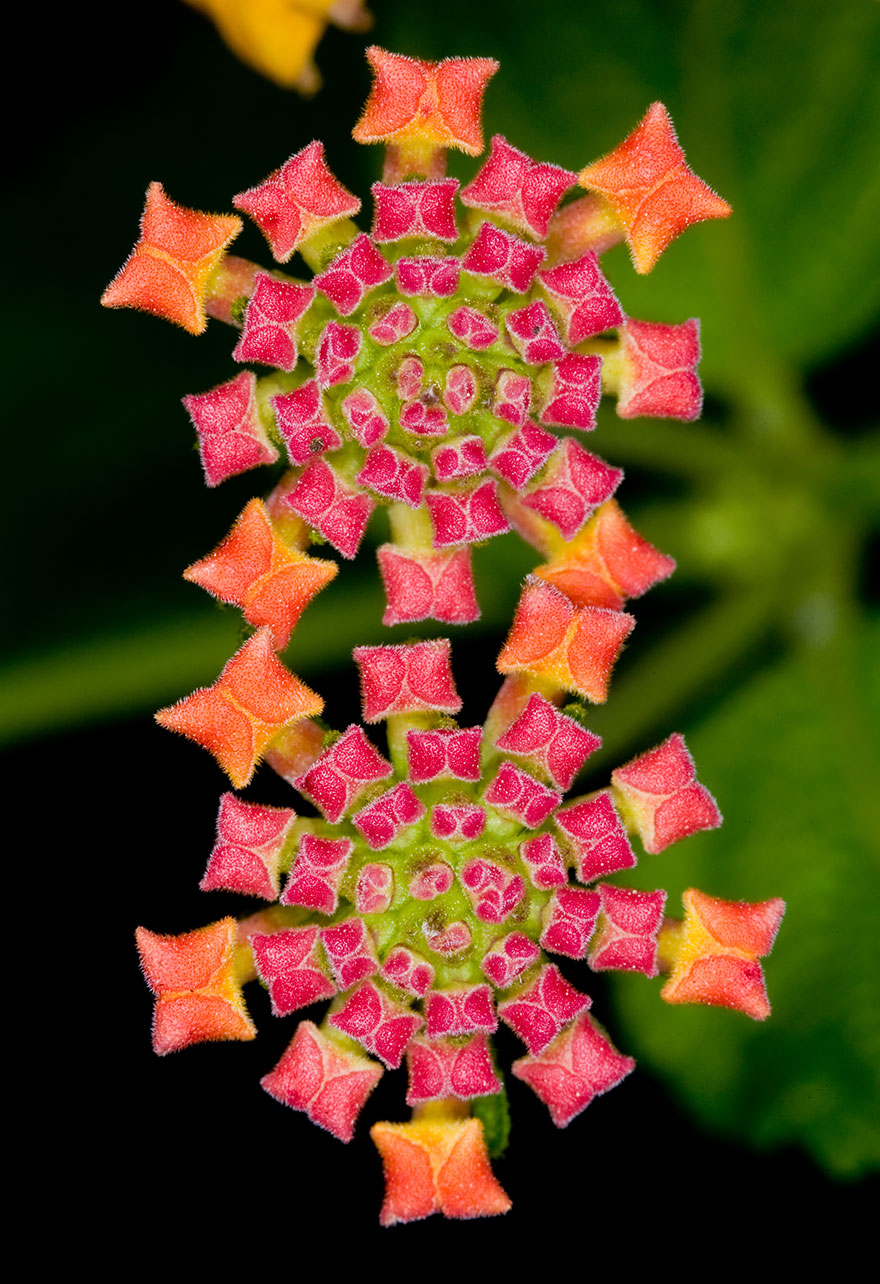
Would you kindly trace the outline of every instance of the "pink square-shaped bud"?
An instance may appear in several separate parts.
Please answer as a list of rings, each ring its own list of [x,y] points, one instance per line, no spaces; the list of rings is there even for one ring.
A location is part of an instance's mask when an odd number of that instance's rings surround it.
[[[437,804],[431,808],[430,823],[431,833],[436,837],[455,843],[475,840],[483,833],[486,823],[486,814],[484,808],[475,804]]]
[[[549,386],[540,417],[543,423],[592,431],[596,425],[596,414],[601,396],[601,357],[570,353],[552,364]]]
[[[415,400],[403,405],[399,415],[399,426],[405,430],[421,436],[430,436],[437,437],[446,435],[449,427],[446,411],[442,406],[426,404],[423,400]]]
[[[542,1101],[547,1105],[554,1123],[559,1127],[565,1127],[597,1096],[619,1084],[635,1067],[635,1060],[618,1053],[590,1017],[584,1013],[552,1043],[541,1057],[528,1056],[513,1063],[512,1070],[514,1075],[530,1085]]]
[[[383,849],[391,844],[402,830],[414,824],[426,814],[426,808],[407,782],[401,782],[354,815],[353,822],[364,836],[369,846],[374,850]]]
[[[352,916],[321,930],[321,940],[340,991],[347,990],[358,982],[378,972],[379,964],[372,935],[362,919]]]
[[[405,946],[397,945],[392,948],[380,970],[383,979],[412,996],[419,998],[423,997],[433,985],[435,973],[433,966],[421,955]]]
[[[254,289],[245,310],[241,337],[232,354],[234,360],[241,362],[258,362],[291,372],[298,360],[297,334],[299,322],[315,298],[314,288],[281,281],[263,272],[257,272],[254,279]]]
[[[323,460],[314,460],[305,469],[286,496],[286,502],[297,514],[314,527],[346,558],[352,559],[358,551],[375,503],[370,497],[347,485],[336,471]]]
[[[508,531],[510,526],[498,503],[496,481],[487,480],[476,485],[448,491],[428,490],[425,495],[434,530],[434,546],[439,547],[480,541]]]
[[[291,869],[288,882],[280,899],[282,905],[299,905],[328,915],[334,913],[338,904],[338,890],[353,850],[353,843],[349,838],[327,839],[306,833],[301,836],[294,863]]]
[[[475,435],[457,437],[454,441],[440,445],[432,452],[431,459],[436,479],[441,482],[480,474],[487,468],[487,461],[484,444],[481,438]]]
[[[219,889],[276,900],[279,888],[279,866],[284,843],[296,818],[295,811],[246,802],[228,791],[222,795],[217,821],[217,835],[200,888],[204,891]]]
[[[642,972],[649,977],[658,975],[657,956],[657,935],[661,925],[666,898],[666,891],[645,892],[600,883],[597,889],[601,898],[601,909],[596,936],[589,954],[589,965],[595,971],[612,969]]]
[[[502,230],[490,223],[484,222],[481,226],[478,234],[462,260],[462,268],[473,275],[486,276],[500,285],[522,294],[528,290],[538,268],[546,256],[546,251]]]
[[[358,212],[361,203],[331,173],[325,162],[323,143],[314,141],[293,156],[261,184],[233,198],[234,207],[251,216],[266,237],[277,262],[287,262],[299,245],[323,228]]]
[[[615,799],[627,828],[638,833],[646,851],[651,854],[659,853],[672,843],[701,830],[716,828],[722,823],[722,816],[712,795],[697,781],[693,760],[681,735],[675,733],[659,746],[613,772],[611,778]]]
[[[353,325],[346,325],[336,322],[328,322],[319,338],[314,363],[317,382],[323,389],[350,381],[354,376],[357,357],[361,350],[363,339],[360,329]]]
[[[476,916],[484,922],[494,924],[502,923],[514,910],[525,897],[525,886],[523,878],[510,869],[483,858],[476,858],[466,863],[458,876],[470,900]]]
[[[207,485],[213,487],[230,477],[263,464],[275,463],[280,453],[271,443],[259,414],[256,397],[256,376],[251,372],[244,371],[235,378],[205,393],[185,396],[183,402],[198,436],[200,455]]]
[[[458,179],[448,178],[437,182],[407,182],[391,185],[377,182],[372,185],[375,209],[372,233],[374,240],[382,245],[407,237],[426,237],[454,243],[458,237],[454,204],[459,185]]]
[[[393,771],[392,766],[373,746],[359,725],[352,724],[341,737],[326,749],[305,774],[295,781],[295,787],[312,800],[328,821],[335,824],[350,810],[357,799],[373,782],[389,778]]]
[[[403,550],[393,543],[378,547],[377,554],[387,602],[382,624],[389,625],[432,618],[447,623],[465,624],[478,619],[480,612],[474,591],[470,548],[455,549],[447,552]]]
[[[527,422],[523,427],[503,437],[497,444],[489,457],[488,464],[492,471],[519,492],[546,462],[558,444],[557,438],[533,422]]]
[[[481,776],[480,753],[482,737],[482,727],[460,729],[438,729],[426,731],[408,731],[407,736],[410,779],[413,783],[423,783],[440,778],[449,778],[477,782]]]
[[[418,318],[410,306],[401,302],[395,304],[369,327],[368,333],[373,341],[381,346],[389,346],[407,337],[417,328]]]
[[[388,1068],[397,1069],[401,1063],[407,1046],[422,1024],[421,1018],[413,1013],[409,1007],[393,1000],[379,989],[372,981],[363,981],[352,994],[342,1009],[329,1017],[330,1023],[380,1058]]]
[[[358,913],[363,915],[384,913],[391,905],[394,894],[394,879],[392,866],[386,864],[371,862],[363,866],[358,876],[355,892],[355,906]]]
[[[446,317],[446,324],[451,334],[472,351],[481,351],[487,349],[499,340],[500,331],[497,326],[478,310],[467,306],[461,306]]]
[[[448,989],[431,991],[427,996],[425,1003],[426,1034],[430,1037],[466,1035],[480,1031],[492,1032],[497,1029],[498,1022],[495,1014],[492,992],[487,984],[480,984],[473,986],[461,986]]]
[[[588,883],[617,871],[634,867],[637,861],[623,824],[608,792],[604,791],[594,798],[576,803],[557,812],[554,820],[574,856],[577,875],[581,882]]]
[[[523,1041],[532,1055],[538,1055],[546,1049],[569,1022],[590,1008],[592,1001],[588,995],[578,990],[567,981],[555,965],[546,964],[533,982],[512,998],[498,1004],[498,1015]]]
[[[565,340],[572,346],[603,332],[620,326],[625,320],[624,314],[608,282],[600,269],[596,253],[590,252],[577,259],[540,272],[538,279],[562,320]]]
[[[542,932],[539,943],[548,951],[577,959],[585,958],[600,906],[600,897],[596,892],[570,887],[561,887],[554,890],[550,900],[542,911]]]
[[[522,427],[529,418],[532,391],[530,378],[504,368],[499,374],[496,386],[496,394],[492,413],[498,418],[505,420],[517,427]]]
[[[462,920],[456,920],[441,928],[434,928],[425,920],[422,925],[422,932],[429,949],[447,958],[454,956],[469,948],[472,942],[472,931],[466,922]]]
[[[318,454],[339,449],[344,444],[329,419],[320,388],[315,380],[310,380],[288,393],[275,396],[270,399],[276,418],[278,429],[285,442],[291,463],[297,465],[307,463]]]
[[[508,762],[503,762],[484,795],[484,800],[503,815],[519,821],[530,828],[536,828],[543,823],[563,798],[559,792],[544,785],[526,772]]]
[[[443,397],[444,403],[449,412],[457,416],[467,413],[473,405],[477,394],[477,384],[476,379],[470,367],[464,364],[459,364],[451,367],[447,373]]]
[[[416,508],[420,506],[426,483],[431,473],[427,465],[413,461],[409,456],[384,444],[380,444],[371,448],[357,477],[358,482],[379,494]]]
[[[435,862],[418,870],[411,879],[409,886],[409,893],[414,899],[427,901],[434,899],[450,890],[454,881],[454,873],[450,865],[445,862]]]
[[[320,946],[318,926],[285,929],[269,934],[255,933],[248,938],[254,957],[257,974],[269,991],[273,1014],[282,1018],[300,1008],[333,996],[336,990],[327,973]]]
[[[523,711],[496,743],[503,752],[526,757],[537,766],[546,771],[556,786],[563,790],[568,790],[588,757],[600,747],[602,740],[574,719],[563,714],[545,698],[536,693],[531,695]]]
[[[540,958],[540,948],[527,936],[521,932],[511,932],[495,942],[482,959],[481,968],[483,972],[496,988],[506,989]]]
[[[345,1143],[351,1140],[359,1113],[384,1072],[381,1066],[353,1051],[341,1048],[311,1022],[303,1021],[299,1025],[292,1041],[276,1067],[261,1080],[261,1085],[273,1098],[295,1110],[305,1112],[312,1122],[326,1129]]]
[[[374,395],[365,388],[358,388],[346,396],[340,406],[353,437],[363,448],[368,449],[383,439],[388,430],[389,423]]]
[[[689,421],[699,418],[702,407],[702,389],[696,370],[700,357],[700,322],[694,318],[678,326],[628,320],[621,330],[622,371],[617,410],[620,417],[666,417]]]
[[[411,297],[415,296],[443,298],[451,298],[458,291],[461,266],[460,260],[452,256],[435,257],[429,256],[400,257],[395,266],[397,286],[400,294]]]
[[[518,230],[539,239],[546,237],[551,217],[563,193],[577,181],[577,175],[552,164],[535,162],[526,154],[513,147],[500,135],[492,138],[490,156],[461,194],[462,204],[502,217]]]
[[[566,438],[557,447],[547,466],[543,479],[522,497],[522,502],[557,527],[566,539],[571,539],[581,528],[594,510],[612,496],[623,477],[622,470],[612,467],[596,456],[588,452],[571,438]]]
[[[525,307],[509,313],[506,319],[506,327],[511,340],[525,362],[532,365],[538,365],[558,359],[566,354],[554,322],[545,304],[537,299]]]
[[[525,863],[530,880],[535,888],[544,889],[565,886],[568,881],[568,871],[562,855],[552,835],[543,833],[526,840],[520,845],[520,855]]]
[[[337,256],[325,271],[314,277],[314,284],[342,316],[348,316],[359,307],[367,293],[388,281],[393,273],[393,268],[366,234],[359,234],[351,244]]]
[[[409,645],[387,645],[354,648],[353,656],[360,669],[363,715],[365,722],[377,722],[393,714],[429,710],[450,714],[458,713],[462,703],[455,688],[450,668],[450,642],[446,639],[433,639]]]
[[[495,1072],[486,1034],[477,1033],[463,1045],[445,1040],[414,1039],[407,1050],[407,1061],[409,1076],[409,1088],[406,1099],[408,1105],[450,1097],[466,1100],[499,1092],[502,1086]]]
[[[397,368],[395,374],[396,387],[399,398],[403,401],[409,401],[418,397],[421,391],[424,374],[424,365],[421,359],[412,353],[402,358]]]

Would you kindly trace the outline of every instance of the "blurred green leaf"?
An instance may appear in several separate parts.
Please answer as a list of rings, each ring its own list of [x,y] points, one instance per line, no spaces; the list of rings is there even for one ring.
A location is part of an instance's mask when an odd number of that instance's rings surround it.
[[[690,885],[727,898],[757,901],[781,894],[788,904],[774,952],[765,964],[773,1013],[765,1025],[725,1010],[667,1005],[658,999],[657,987],[632,976],[615,977],[615,990],[628,1038],[619,1044],[657,1069],[677,1094],[714,1128],[765,1147],[800,1141],[838,1175],[853,1175],[880,1162],[880,961],[878,957],[877,908],[880,903],[877,798],[880,763],[875,737],[880,720],[880,620],[852,641],[853,669],[840,672],[837,653],[792,656],[754,679],[688,739],[701,775],[728,813],[720,832],[696,836],[656,858],[646,857],[638,871],[642,887],[669,886],[671,913],[679,912],[675,895]]]

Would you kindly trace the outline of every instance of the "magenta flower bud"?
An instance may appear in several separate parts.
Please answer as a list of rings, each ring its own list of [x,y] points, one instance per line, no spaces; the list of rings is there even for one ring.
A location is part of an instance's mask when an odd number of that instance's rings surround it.
[[[621,331],[621,370],[618,414],[625,418],[644,416],[674,418],[690,422],[698,418],[702,407],[702,389],[696,370],[700,357],[700,322],[694,318],[678,326],[627,319]]]
[[[484,444],[481,438],[476,436],[464,436],[453,442],[442,444],[433,451],[431,457],[435,478],[441,482],[476,475],[485,471],[488,465]]]
[[[666,898],[666,891],[644,892],[600,883],[596,889],[601,897],[601,909],[597,931],[589,955],[589,965],[594,971],[611,969],[639,971],[650,977],[658,975],[657,956],[657,936],[661,926]]]
[[[520,768],[506,762],[501,766],[484,795],[484,800],[503,815],[519,821],[530,828],[536,828],[542,824],[563,799],[560,793],[542,784]]]
[[[373,723],[394,714],[434,710],[441,713],[456,714],[462,706],[455,688],[449,664],[450,644],[444,638],[407,645],[366,647],[355,648],[353,656],[360,669],[364,720]]]
[[[359,873],[355,890],[355,907],[358,913],[364,915],[381,914],[390,908],[394,895],[394,871],[390,865],[371,862],[363,866]]]
[[[466,863],[460,873],[460,881],[470,900],[476,916],[484,923],[499,924],[510,916],[525,896],[525,886],[523,878],[511,870],[487,859],[477,858]]]
[[[554,1123],[559,1127],[566,1127],[594,1098],[619,1084],[635,1067],[635,1060],[619,1054],[590,1017],[584,1013],[574,1021],[550,1046],[540,1057],[527,1056],[514,1063],[512,1068],[515,1076],[528,1083],[548,1108]]]
[[[443,397],[444,403],[449,412],[455,415],[462,415],[468,412],[472,407],[477,395],[477,383],[472,371],[467,365],[457,365],[451,367],[447,374]]]
[[[521,428],[501,438],[489,458],[489,467],[502,479],[519,492],[546,462],[558,444],[557,438],[540,427],[531,420]]]
[[[434,862],[420,869],[413,877],[409,885],[409,892],[414,899],[426,901],[435,899],[449,891],[453,885],[455,878],[454,870],[445,862]]]
[[[275,1068],[261,1080],[261,1086],[279,1102],[295,1110],[305,1112],[311,1121],[346,1142],[351,1140],[360,1110],[383,1074],[382,1067],[369,1059],[339,1046],[336,1041],[308,1021],[301,1021],[292,1041]]]
[[[419,436],[445,436],[450,428],[445,410],[440,406],[427,405],[423,400],[415,400],[404,405],[399,416],[400,427]]]
[[[352,724],[343,735],[325,750],[304,775],[295,781],[295,787],[312,800],[329,822],[336,823],[351,809],[364,790],[377,781],[387,779],[393,772],[391,764],[376,750],[360,727]]]
[[[558,426],[577,428],[584,431],[592,431],[596,425],[596,416],[601,394],[601,358],[594,356],[586,356],[570,353],[553,363],[545,401],[540,416],[541,422]]]
[[[486,813],[482,806],[471,804],[437,804],[431,808],[430,821],[430,828],[432,835],[453,843],[475,840],[484,832],[486,824]]]
[[[453,243],[458,237],[454,203],[459,184],[458,179],[448,178],[437,182],[407,182],[390,185],[377,182],[372,185],[375,209],[372,233],[374,241],[381,244],[394,242],[407,237],[432,238]]]
[[[370,488],[376,493],[417,508],[421,505],[425,487],[430,474],[426,465],[412,461],[409,456],[382,443],[371,448],[357,477],[359,483]]]
[[[367,294],[392,278],[394,268],[365,234],[359,234],[352,243],[336,257],[327,269],[314,278],[314,285],[333,305],[341,316],[349,316],[358,308]]]
[[[473,935],[469,926],[464,920],[456,920],[441,928],[435,929],[425,920],[422,925],[423,936],[431,950],[445,957],[452,957],[467,949],[471,944]]]
[[[622,821],[607,790],[594,797],[557,811],[554,820],[574,858],[577,875],[581,882],[586,884],[620,870],[633,868],[637,862]]]
[[[294,466],[306,463],[318,454],[339,449],[342,445],[342,439],[333,427],[326,410],[321,390],[315,380],[310,380],[288,393],[271,397],[271,404],[275,413],[278,430],[285,442],[289,459]]]
[[[372,936],[362,919],[357,917],[349,917],[336,924],[321,929],[321,940],[339,989],[343,991],[379,971],[379,963]]]
[[[478,781],[481,776],[480,753],[483,732],[481,727],[460,729],[435,729],[428,731],[407,731],[407,738],[410,781],[420,784],[440,778],[467,781]]]
[[[453,490],[427,492],[425,496],[434,529],[434,546],[439,548],[455,544],[479,542],[509,530],[510,526],[498,503],[496,482],[488,480],[476,485]]]
[[[600,898],[597,893],[567,886],[556,888],[542,913],[543,928],[539,942],[546,950],[576,959],[585,958],[600,906]]]
[[[568,881],[568,871],[562,855],[552,835],[548,833],[542,833],[526,840],[520,846],[520,853],[533,886],[540,889],[548,889],[566,885]]]
[[[395,303],[377,320],[370,325],[368,332],[372,340],[381,346],[390,346],[411,334],[417,328],[418,319],[411,307],[403,302]]]
[[[481,1031],[492,1033],[497,1029],[498,1022],[495,1013],[491,989],[487,984],[474,985],[433,991],[426,996],[425,1005],[426,1032],[428,1037],[465,1035]]]
[[[598,506],[608,500],[614,493],[623,477],[623,471],[610,466],[598,457],[588,452],[571,438],[566,438],[557,447],[550,459],[541,480],[522,496],[522,502],[558,528],[566,539],[571,539],[578,532]]]
[[[348,383],[354,376],[357,358],[363,345],[363,335],[358,327],[331,321],[324,328],[319,338],[314,363],[317,382],[323,388],[328,388],[340,383]]]
[[[597,254],[590,252],[575,260],[539,272],[538,279],[563,323],[563,331],[566,342],[573,346],[605,331],[619,327],[625,320],[625,316],[608,282],[599,267]]]
[[[506,989],[540,958],[540,948],[524,933],[515,931],[507,934],[494,943],[481,960],[481,970],[497,989]]]
[[[376,504],[368,496],[348,485],[332,466],[321,460],[313,460],[298,477],[285,497],[285,501],[293,511],[318,530],[322,536],[346,558],[352,559],[359,549],[371,512]]]
[[[389,625],[432,618],[450,624],[472,623],[480,614],[474,591],[470,548],[461,548],[438,552],[419,550],[403,550],[394,544],[385,544],[376,551],[386,595],[387,605],[382,622]]]
[[[329,1017],[330,1024],[361,1044],[366,1050],[375,1054],[390,1070],[400,1067],[406,1047],[422,1024],[422,1019],[411,1012],[410,1008],[392,999],[369,980],[364,980],[352,993],[342,1008]]]
[[[424,375],[424,364],[419,356],[409,355],[404,357],[397,367],[395,378],[398,396],[403,401],[409,401],[418,397],[421,391]]]
[[[528,365],[541,365],[549,361],[555,361],[566,354],[555,325],[544,302],[537,300],[524,307],[508,314],[506,321],[508,334],[514,346]]]
[[[380,970],[383,979],[416,998],[422,998],[434,984],[435,971],[433,967],[422,955],[405,946],[395,946],[389,953]]]
[[[460,194],[463,204],[503,218],[519,231],[541,240],[547,235],[550,219],[563,193],[577,181],[577,175],[552,164],[535,162],[526,154],[513,147],[500,134],[492,138],[490,156],[476,176]]]
[[[270,934],[254,933],[248,938],[254,957],[257,974],[269,991],[273,1015],[283,1017],[298,1009],[334,995],[336,990],[328,975],[321,951],[318,927],[285,928]]]
[[[531,381],[526,375],[521,375],[509,370],[501,370],[496,385],[496,395],[493,407],[493,413],[496,418],[503,419],[517,427],[523,427],[529,419],[532,392]]]
[[[479,1032],[463,1044],[442,1039],[430,1040],[420,1037],[412,1040],[407,1050],[407,1060],[409,1075],[409,1089],[406,1099],[408,1105],[451,1097],[466,1100],[499,1092],[503,1086],[495,1073],[486,1035]]]
[[[536,272],[546,256],[546,251],[500,229],[489,223],[483,222],[476,238],[461,261],[463,270],[474,275],[487,277],[500,286],[509,288],[520,295],[528,291]]]
[[[341,408],[353,437],[363,447],[367,449],[383,439],[389,429],[389,422],[374,395],[366,389],[360,388],[351,393],[341,402]]]
[[[693,760],[681,735],[675,734],[660,745],[612,773],[612,786],[617,804],[628,827],[638,832],[647,853],[658,854],[671,844],[695,832],[718,827],[722,822],[721,814],[710,792],[697,781]]]
[[[591,1007],[592,999],[569,983],[554,964],[545,964],[533,982],[520,990],[516,995],[499,1003],[498,1015],[523,1041],[532,1055],[537,1056],[548,1047],[564,1027],[576,1017]]]
[[[562,790],[568,789],[590,755],[600,747],[601,739],[572,718],[563,714],[551,703],[536,693],[530,696],[526,707],[497,742],[497,747],[507,753],[528,758],[530,762],[547,773],[555,785]]]
[[[315,298],[315,289],[280,280],[262,272],[256,272],[254,286],[245,310],[241,337],[232,354],[234,360],[242,362],[258,362],[286,371],[292,371],[298,362],[298,335],[299,323]]]
[[[200,455],[207,485],[213,487],[230,477],[264,464],[274,463],[279,457],[277,449],[271,444],[259,414],[256,398],[256,376],[251,372],[243,372],[235,378],[205,393],[185,396],[182,401],[198,434]]]
[[[406,782],[402,782],[382,795],[353,816],[353,822],[363,835],[371,849],[380,850],[390,845],[400,834],[402,830],[414,824],[426,814],[425,806]]]
[[[397,287],[401,294],[408,297],[447,298],[453,297],[458,292],[461,267],[460,259],[453,256],[438,258],[431,256],[417,256],[397,259],[395,271]]]
[[[481,312],[473,307],[461,306],[447,316],[446,325],[455,338],[472,351],[483,351],[499,341],[500,330]]]
[[[298,905],[330,915],[337,909],[339,888],[353,850],[353,843],[349,838],[328,839],[305,833],[301,837],[289,878],[280,900],[283,905]]]
[[[232,793],[222,794],[217,821],[217,838],[199,887],[204,891],[220,889],[275,901],[279,890],[279,866],[285,841],[296,818],[296,813],[292,810],[245,802]]]

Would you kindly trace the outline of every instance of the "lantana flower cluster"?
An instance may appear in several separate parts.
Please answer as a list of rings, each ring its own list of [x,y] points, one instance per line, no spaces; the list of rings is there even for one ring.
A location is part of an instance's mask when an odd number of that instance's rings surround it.
[[[254,1037],[241,986],[258,979],[280,1018],[324,1002],[324,1016],[303,1020],[263,1088],[345,1142],[380,1075],[406,1065],[411,1122],[372,1127],[387,1177],[383,1224],[441,1213],[454,1218],[502,1213],[510,1204],[488,1161],[501,1142],[503,1078],[490,1038],[502,1021],[525,1047],[511,1072],[537,1092],[561,1127],[634,1068],[592,1016],[590,995],[563,970],[584,959],[590,969],[665,973],[665,1000],[722,1004],[762,1020],[770,1012],[761,967],[783,915],[779,899],[750,906],[688,890],[683,922],[665,918],[665,891],[636,891],[618,882],[643,850],[651,854],[722,819],[679,734],[612,772],[607,788],[563,800],[600,741],[589,729],[588,705],[605,701],[612,668],[635,623],[624,604],[670,574],[675,564],[634,532],[614,497],[623,473],[585,447],[602,392],[616,396],[619,415],[694,418],[700,413],[699,324],[666,325],[627,318],[598,262],[604,250],[624,238],[641,273],[687,225],[730,210],[687,166],[665,109],[658,103],[614,153],[576,173],[532,159],[499,135],[469,184],[444,176],[447,149],[482,152],[481,98],[497,64],[485,58],[428,63],[370,48],[374,86],[353,137],[387,147],[369,234],[353,223],[361,203],[334,178],[316,141],[232,202],[263,230],[277,264],[298,253],[314,274],[308,282],[227,254],[241,220],[182,209],[152,183],[137,246],[104,295],[105,305],[142,307],[199,334],[213,316],[239,329],[232,359],[253,369],[183,401],[196,430],[207,485],[283,458],[285,469],[265,500],[251,499],[220,546],[185,571],[186,578],[241,609],[251,634],[214,683],[160,712],[158,721],[207,747],[240,790],[262,759],[289,782],[312,809],[269,807],[224,793],[202,889],[224,889],[273,903],[255,914],[174,937],[137,932],[144,973],[155,995],[154,1048],[161,1054],[204,1040]],[[387,508],[391,539],[377,550],[389,624],[428,619],[463,625],[477,619],[471,548],[513,527],[545,558],[527,580],[497,667],[505,679],[483,726],[462,724],[448,639],[356,648],[365,724],[387,724],[381,750],[357,723],[335,732],[319,721],[324,702],[279,660],[308,601],[337,575],[339,563],[308,551],[317,542],[353,558],[376,508]]]

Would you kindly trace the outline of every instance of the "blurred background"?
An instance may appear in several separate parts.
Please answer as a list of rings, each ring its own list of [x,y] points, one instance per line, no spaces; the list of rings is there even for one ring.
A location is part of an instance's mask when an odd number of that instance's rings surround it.
[[[774,1015],[762,1026],[734,1013],[663,1005],[658,984],[633,975],[591,983],[595,1010],[640,1071],[560,1135],[522,1084],[511,1083],[514,1138],[498,1173],[515,1200],[520,1228],[582,1211],[622,1224],[621,1197],[719,1233],[783,1187],[841,1217],[854,1210],[880,1160],[880,1038],[877,598],[870,581],[880,495],[876,396],[880,303],[880,7],[875,0],[692,0],[443,0],[442,7],[376,0],[371,41],[414,56],[494,55],[502,64],[487,93],[484,125],[534,156],[577,170],[620,142],[656,98],[667,104],[692,167],[734,205],[735,218],[690,229],[642,279],[619,247],[602,262],[627,313],[651,321],[702,317],[707,408],[699,424],[619,420],[607,404],[590,447],[627,471],[620,498],[638,530],[679,561],[676,576],[632,607],[639,624],[593,727],[606,741],[582,784],[595,788],[615,764],[679,729],[726,816],[724,827],[644,861],[634,882],[669,888],[671,908],[687,885],[735,900],[784,896],[789,910],[766,970]],[[182,568],[215,545],[256,486],[252,475],[206,490],[181,397],[231,377],[231,331],[216,323],[198,340],[148,316],[100,310],[98,297],[129,251],[150,179],[183,204],[217,211],[316,136],[324,140],[331,169],[369,205],[382,154],[349,139],[369,87],[363,36],[329,28],[315,55],[325,88],[306,100],[239,63],[201,13],[170,0],[94,14],[67,8],[13,44],[32,67],[31,95],[18,106],[7,178],[4,337],[8,439],[3,507],[8,624],[0,643],[3,767],[16,811],[50,839],[59,917],[89,943],[89,973],[54,990],[76,1088],[61,1115],[66,1163],[86,1145],[101,1147],[119,1206],[197,1201],[208,1172],[259,1156],[289,1189],[287,1214],[322,1225],[340,1214],[372,1243],[380,1191],[377,1160],[364,1134],[347,1152],[270,1101],[256,1084],[290,1037],[255,996],[256,1044],[202,1048],[162,1063],[149,1054],[149,1000],[138,974],[131,935],[136,923],[175,933],[238,909],[198,893],[223,780],[209,758],[153,725],[151,712],[214,677],[238,641],[238,619],[181,579]],[[377,523],[362,554],[308,611],[285,658],[326,699],[331,721],[357,716],[351,646],[386,637],[373,548],[384,536]],[[537,560],[512,536],[495,540],[475,557],[482,623],[453,643],[454,669],[472,721],[483,716],[495,683],[488,680],[524,574]],[[401,1078],[387,1075],[367,1118],[402,1116]],[[500,1226],[456,1227],[457,1242],[499,1244]],[[249,223],[234,250],[266,263],[269,251]],[[248,797],[283,804],[291,795],[262,773]],[[403,1232],[411,1245],[451,1231],[430,1224]],[[471,175],[475,162],[456,157],[451,172]]]

